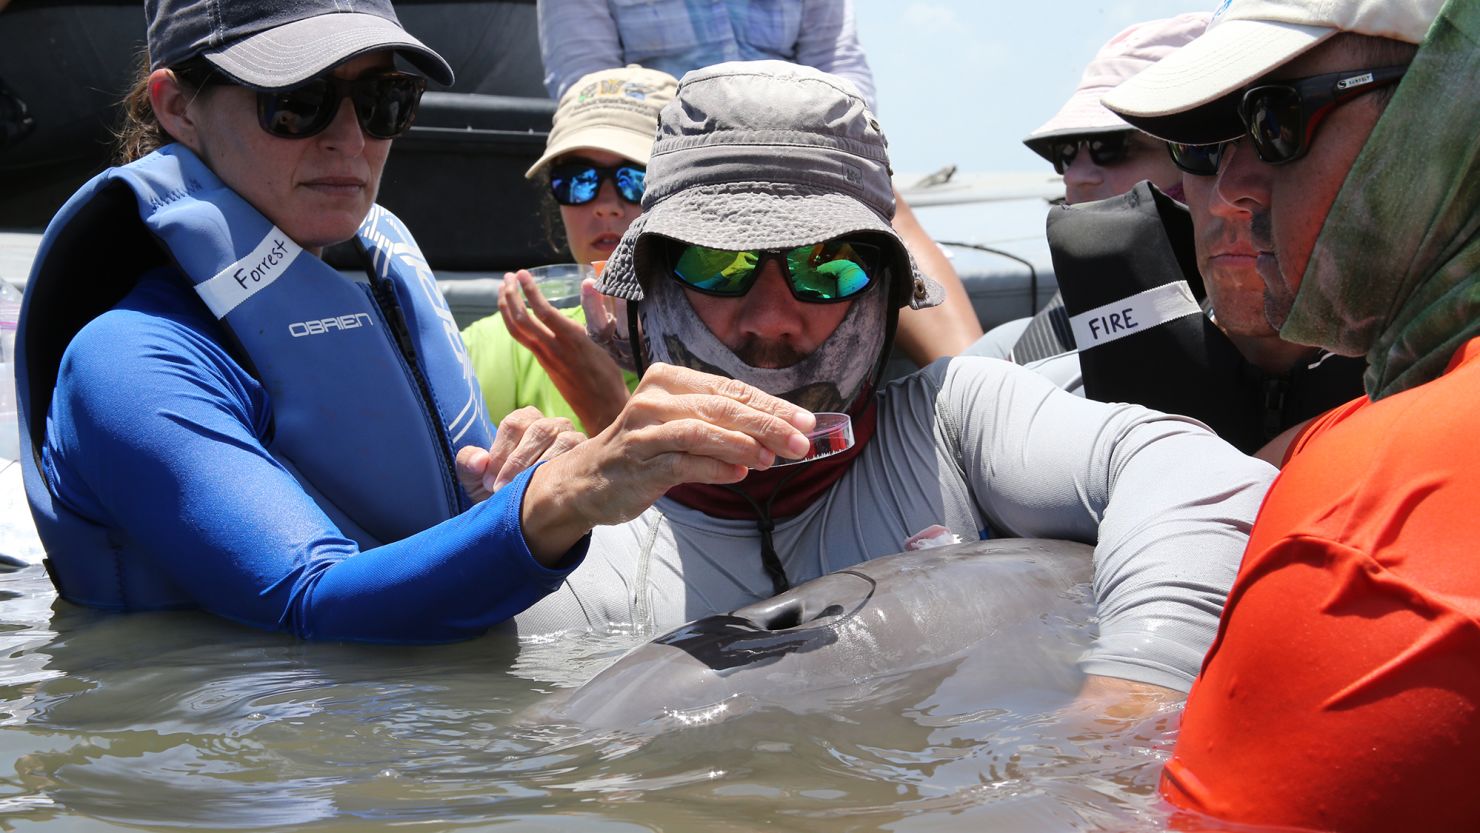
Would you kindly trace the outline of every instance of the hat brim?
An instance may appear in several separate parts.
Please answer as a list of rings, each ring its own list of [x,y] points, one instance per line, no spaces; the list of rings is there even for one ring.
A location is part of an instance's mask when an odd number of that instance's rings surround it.
[[[1200,143],[1225,140],[1237,134],[1217,135],[1229,131],[1226,122],[1229,99],[1254,82],[1334,35],[1334,28],[1264,20],[1227,19],[1212,27],[1204,34],[1105,94],[1102,103],[1135,127],[1169,141]],[[1211,118],[1219,122],[1215,128],[1202,123]]]
[[[1047,150],[1053,139],[1064,137],[1113,132],[1132,129],[1123,119],[1100,103],[1100,99],[1109,88],[1102,86],[1080,88],[1075,91],[1055,115],[1023,139],[1023,143],[1036,153],[1052,162]]]
[[[547,147],[542,155],[526,172],[525,178],[533,178],[546,166],[559,156],[581,150],[594,150],[612,153],[626,158],[645,167],[650,159],[654,138],[652,134],[642,134],[618,127],[602,126],[578,131]]]
[[[936,282],[919,272],[900,237],[887,220],[852,197],[832,191],[813,190],[801,186],[772,184],[760,190],[743,183],[700,186],[680,191],[648,209],[628,229],[604,269],[597,289],[607,295],[641,301],[639,242],[647,235],[660,235],[692,244],[724,249],[786,249],[852,233],[871,232],[889,236],[897,246],[895,292],[898,305],[909,304],[916,308],[935,306],[943,300],[943,290]]]
[[[244,38],[225,46],[202,53],[205,58],[236,81],[248,87],[269,90],[294,86],[354,57],[379,50],[394,50],[434,81],[444,85],[452,84],[454,76],[451,68],[443,58],[393,22],[375,15],[359,13],[327,13],[291,22]]]
[[[1049,132],[1036,132],[1023,140],[1023,144],[1050,163],[1054,162],[1052,148],[1055,142],[1062,139],[1079,138],[1134,131],[1135,127],[1118,118],[1113,126],[1086,129],[1082,128],[1065,128]]]

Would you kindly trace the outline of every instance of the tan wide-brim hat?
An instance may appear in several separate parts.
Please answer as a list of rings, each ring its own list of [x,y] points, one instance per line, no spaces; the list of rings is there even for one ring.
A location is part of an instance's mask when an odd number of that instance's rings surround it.
[[[543,154],[526,173],[526,178],[533,178],[554,159],[569,152],[584,149],[600,150],[616,154],[645,166],[650,159],[660,111],[673,98],[678,82],[674,77],[660,71],[631,66],[600,71],[583,76],[562,97],[553,119],[552,129]]]

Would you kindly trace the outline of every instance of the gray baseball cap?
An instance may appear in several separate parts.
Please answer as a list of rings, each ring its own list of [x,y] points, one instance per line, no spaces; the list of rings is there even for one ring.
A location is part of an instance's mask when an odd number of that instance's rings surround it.
[[[643,282],[667,268],[654,261],[649,239],[656,235],[698,245],[734,250],[791,248],[855,232],[872,232],[892,239],[894,301],[918,308],[934,306],[944,298],[940,286],[919,271],[890,222],[896,210],[885,136],[856,87],[845,80],[812,68],[779,61],[729,62],[690,72],[681,79],[675,98],[663,108],[647,171],[642,213],[629,227],[604,268],[598,289],[605,294],[635,301],[643,299]]]
[[[356,56],[380,50],[393,50],[434,81],[450,86],[455,76],[444,58],[404,31],[389,0],[146,0],[147,36],[151,70],[174,66],[200,55],[238,83],[258,89],[278,89],[296,85]]]

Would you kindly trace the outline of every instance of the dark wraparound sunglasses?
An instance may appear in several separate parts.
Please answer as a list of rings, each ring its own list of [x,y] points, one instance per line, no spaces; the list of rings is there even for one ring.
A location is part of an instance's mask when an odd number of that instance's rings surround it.
[[[1211,176],[1217,173],[1223,154],[1229,145],[1238,140],[1234,139],[1225,142],[1209,144],[1186,144],[1171,142],[1166,143],[1174,164],[1181,170],[1187,173],[1203,176]]]
[[[332,123],[343,99],[348,98],[352,103],[359,125],[367,135],[377,139],[392,139],[404,133],[411,125],[426,85],[424,77],[403,73],[386,73],[348,80],[332,76],[319,76],[297,86],[282,90],[257,92],[259,125],[270,134],[285,138],[306,138],[320,133]]]
[[[1129,147],[1130,131],[1119,131],[1093,136],[1074,137],[1052,142],[1050,146],[1050,159],[1057,174],[1063,175],[1076,158],[1081,146],[1085,147],[1092,161],[1097,165],[1102,167],[1114,165],[1124,159],[1127,155]]]
[[[568,206],[583,205],[597,198],[602,180],[610,179],[616,187],[618,195],[627,202],[640,205],[645,188],[645,167],[633,164],[604,167],[587,162],[575,161],[555,165],[550,168],[550,190],[557,203]]]
[[[882,249],[877,245],[847,236],[784,250],[728,250],[688,244],[670,240],[668,246],[670,270],[674,277],[686,287],[705,294],[724,297],[744,296],[755,283],[766,261],[773,258],[779,261],[791,293],[797,300],[812,303],[832,303],[856,298],[878,282],[882,261]]]
[[[253,90],[256,96],[258,121],[262,129],[273,136],[292,139],[309,138],[322,132],[332,123],[344,98],[351,100],[358,123],[366,135],[376,139],[393,139],[403,134],[412,124],[426,85],[426,79],[418,75],[396,72],[384,72],[349,80],[329,75],[315,77],[292,87],[275,90]],[[175,70],[185,81],[197,87],[235,84],[205,63],[193,63]]]
[[[1407,66],[1349,70],[1251,87],[1243,95],[1237,112],[1260,160],[1271,165],[1285,164],[1298,160],[1308,153],[1318,127],[1334,109],[1367,93],[1398,83],[1407,71]],[[1229,142],[1207,145],[1169,145],[1173,160],[1182,170],[1198,175],[1214,175]]]

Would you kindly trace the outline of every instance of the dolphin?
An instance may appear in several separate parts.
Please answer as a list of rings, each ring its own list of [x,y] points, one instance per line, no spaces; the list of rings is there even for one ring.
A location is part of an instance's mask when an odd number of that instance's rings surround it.
[[[1093,606],[1088,590],[1093,549],[1081,543],[1032,539],[1000,539],[965,543],[882,557],[818,578],[774,597],[722,614],[698,619],[630,650],[562,700],[541,709],[548,721],[607,729],[661,731],[671,727],[712,723],[755,710],[778,707],[796,713],[831,709],[841,702],[868,702],[871,695],[919,697],[908,682],[923,681],[926,699],[946,699],[971,711],[990,699],[1028,690],[1073,692],[1083,679],[1074,662],[1094,639]]]

